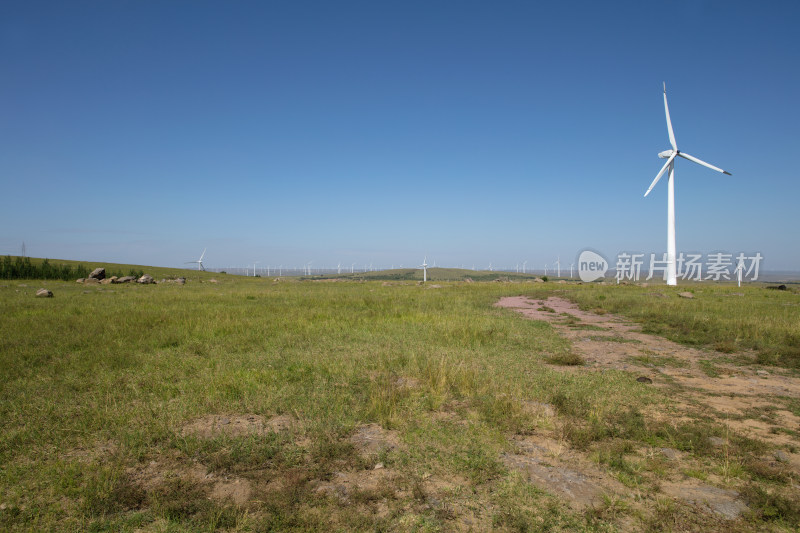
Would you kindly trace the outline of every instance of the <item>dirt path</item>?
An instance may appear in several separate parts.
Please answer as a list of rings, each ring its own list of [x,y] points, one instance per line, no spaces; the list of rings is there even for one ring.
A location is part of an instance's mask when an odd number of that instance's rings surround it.
[[[580,310],[576,304],[561,298],[551,297],[544,301],[521,296],[503,298],[495,305],[516,310],[528,318],[546,321],[572,342],[573,350],[581,356],[591,370],[615,369],[627,371],[652,380],[654,386],[678,388],[682,391],[683,400],[695,407],[705,407],[712,413],[740,418],[758,412],[756,419],[730,422],[738,429],[778,445],[790,444],[792,440],[789,435],[774,432],[773,427],[784,427],[800,430],[800,418],[776,403],[775,398],[800,398],[800,380],[774,371],[734,365],[714,360],[723,354],[687,347],[658,336],[642,333],[639,326],[618,316],[609,314],[601,315]]]
[[[797,439],[783,430],[800,431],[800,419],[787,408],[788,403],[800,397],[800,380],[776,369],[767,370],[731,364],[725,354],[684,346],[658,336],[642,333],[639,326],[619,316],[608,314],[601,315],[580,310],[577,305],[563,298],[534,299],[519,296],[502,298],[495,306],[515,310],[527,318],[547,322],[572,343],[572,350],[586,362],[582,367],[561,367],[568,371],[601,371],[611,369],[629,372],[634,379],[665,389],[681,412],[716,420],[740,435],[762,440],[777,448],[783,465],[794,472],[795,480],[800,472],[800,454],[796,453]],[[570,498],[576,494],[583,495],[583,505],[595,498],[599,487],[607,494],[620,492],[608,475],[598,477],[597,470],[586,470],[584,457],[572,452],[559,454],[563,472],[557,474],[543,469],[541,444],[525,443],[518,456],[506,458],[507,464],[527,472],[531,482],[549,491]],[[747,509],[736,492],[679,475],[661,485],[660,491],[671,497],[682,499],[726,519],[734,519]],[[675,450],[659,449],[647,453],[663,454],[677,473],[685,461],[684,455]],[[581,477],[591,479],[591,483],[584,483]],[[763,460],[775,462],[775,456]],[[569,477],[573,470],[579,473]]]

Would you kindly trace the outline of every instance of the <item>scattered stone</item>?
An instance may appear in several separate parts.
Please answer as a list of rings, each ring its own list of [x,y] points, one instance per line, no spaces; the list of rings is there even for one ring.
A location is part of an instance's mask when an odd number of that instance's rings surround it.
[[[562,497],[564,501],[579,509],[598,504],[607,490],[599,484],[595,477],[583,472],[562,466],[553,466],[550,459],[546,461],[535,456],[516,454],[502,454],[501,458],[508,467],[521,472],[529,482],[540,488],[554,493]]]
[[[727,443],[724,439],[717,437],[713,436],[708,439],[710,444],[716,447],[723,446]]]
[[[84,283],[85,279],[86,278],[80,278],[75,281],[78,283]]]
[[[537,277],[533,279],[533,282],[538,283],[544,283],[544,280],[540,278]]]
[[[674,449],[670,448],[660,448],[660,452],[669,460],[676,460],[680,459],[680,452]]]
[[[374,466],[374,470],[377,470],[385,468],[384,464],[381,461]]]
[[[186,282],[186,278],[181,277],[176,279],[175,282],[180,285],[184,285]]]
[[[694,297],[694,295],[690,292],[681,292],[677,294],[679,297],[689,299],[693,299]]]
[[[765,370],[757,370],[756,373],[757,374],[761,376],[768,376],[769,374],[769,372]]]
[[[84,280],[84,284],[87,285],[96,285],[100,284],[100,280],[99,280],[95,278],[87,278]]]
[[[791,459],[790,455],[786,452],[782,450],[777,450],[774,454],[775,459],[780,462],[782,463],[786,463],[790,462]]]
[[[638,382],[648,384],[652,384],[653,382],[654,381],[650,378],[643,376],[636,378],[637,383]]]
[[[45,298],[51,298],[53,297],[53,293],[49,290],[44,288],[42,288],[36,291],[36,297]]]
[[[736,520],[740,515],[748,510],[747,506],[739,498],[739,494],[735,491],[704,485],[694,487],[677,485],[679,486],[667,488],[665,491],[692,504],[705,508],[722,517],[729,520]]]
[[[137,283],[144,284],[154,284],[155,282],[154,278],[151,276],[147,274],[146,274],[142,276],[137,280]]]
[[[472,278],[468,277],[466,277],[465,279],[464,277],[464,282],[468,283],[472,283],[474,282]]]
[[[97,267],[99,268],[94,269],[90,275],[89,274],[89,278],[98,280],[102,280],[106,277],[105,269],[101,267]]]
[[[132,282],[136,280],[136,277],[132,276],[124,276],[119,278],[113,283],[120,283],[118,284]]]
[[[212,279],[209,280],[209,283],[218,283],[218,281],[217,280],[212,278]],[[277,281],[277,280],[278,279],[274,280]]]
[[[783,291],[787,290],[787,289],[786,285],[782,284],[781,285],[775,286],[770,286],[766,287],[767,289],[774,290],[779,290]]]

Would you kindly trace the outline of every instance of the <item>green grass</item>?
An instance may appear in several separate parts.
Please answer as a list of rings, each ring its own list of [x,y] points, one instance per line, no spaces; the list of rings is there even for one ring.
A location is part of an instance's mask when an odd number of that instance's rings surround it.
[[[641,323],[645,332],[658,334],[686,344],[707,347],[726,353],[754,350],[757,355],[755,362],[800,369],[800,305],[800,295],[793,291],[771,291],[760,285],[741,287],[698,283],[691,286],[696,297],[690,300],[677,297],[677,293],[687,289],[684,287],[659,289],[666,296],[658,300],[656,306],[648,292],[652,289],[633,286],[608,287],[591,285],[570,288],[566,295],[578,303],[583,309],[623,314],[628,318]]]
[[[670,399],[653,387],[641,387],[624,372],[589,372],[575,365],[570,345],[550,326],[492,306],[503,295],[545,297],[557,290],[577,300],[618,313],[616,299],[636,301],[633,288],[600,288],[544,284],[442,282],[439,291],[414,284],[348,281],[337,283],[252,278],[142,267],[156,278],[187,275],[188,284],[86,286],[59,281],[0,282],[0,369],[0,505],[0,529],[12,531],[112,531],[319,530],[455,530],[461,516],[473,516],[476,529],[525,530],[528,523],[561,530],[611,530],[627,512],[628,501],[609,500],[594,513],[578,513],[525,482],[499,459],[513,448],[509,437],[551,430],[576,450],[591,452],[627,487],[645,486],[654,472],[628,454],[640,446],[670,446],[710,462],[706,472],[726,458],[706,443],[708,435],[725,435],[722,424],[657,422],[645,416],[648,408],[669,409]],[[185,423],[207,414],[287,415],[297,422],[290,430],[255,436],[202,438],[181,433]],[[773,488],[787,485],[787,477],[745,459],[763,451],[750,441],[733,439],[727,453],[745,465],[741,475],[765,491],[752,490],[763,519],[784,520],[797,509]],[[356,490],[346,503],[315,488],[344,473],[370,472],[379,461],[397,475],[372,488]],[[196,483],[181,473],[198,464],[215,479],[235,477],[253,485],[252,501],[242,507],[210,498],[211,483]],[[371,422],[398,433],[399,447],[371,459],[360,455],[350,439],[358,426]],[[556,420],[544,421],[525,408],[530,402],[553,405]],[[784,321],[760,325],[759,338],[780,339]],[[781,299],[794,296],[771,291],[769,302],[785,313]],[[35,299],[32,294],[41,285],[56,293],[53,299]],[[778,314],[758,303],[763,296],[755,292],[752,313]],[[144,476],[152,464],[163,470],[158,478]],[[710,329],[727,323],[711,314]],[[743,333],[736,342],[742,346],[755,341]],[[431,481],[449,481],[450,489],[435,488]],[[703,289],[692,303],[702,302],[708,290]],[[738,313],[742,322],[762,320]]]

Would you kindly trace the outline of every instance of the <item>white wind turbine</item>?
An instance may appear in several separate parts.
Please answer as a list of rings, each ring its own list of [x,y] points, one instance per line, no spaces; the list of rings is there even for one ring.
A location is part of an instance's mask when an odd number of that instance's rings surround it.
[[[340,262],[337,266],[337,274],[341,274],[341,264]]]
[[[573,277],[573,273],[574,263],[571,263],[570,266],[570,279],[574,278]]]
[[[198,260],[195,261],[185,262],[185,264],[194,264],[194,263],[198,264],[198,270],[205,270],[203,266],[203,258],[206,251],[205,247],[203,251],[203,252]]]
[[[674,161],[678,156],[729,176],[732,174],[719,168],[678,150],[672,126],[667,101],[666,90],[664,82],[664,104],[669,137],[672,150],[667,150],[659,153],[658,157],[667,160],[644,195],[646,197],[651,191],[667,169],[669,169],[668,188],[668,222],[667,265],[667,285],[677,286],[676,271],[675,213],[674,196]]]
[[[423,262],[419,267],[419,268],[423,268],[423,282],[427,282],[427,266],[428,268],[427,262],[427,258],[426,255]]]
[[[735,273],[737,274],[737,278],[738,282],[736,286],[741,287],[741,285],[744,269],[745,268],[744,263],[744,258],[740,256],[737,266],[735,270]]]
[[[557,277],[561,278],[560,277],[560,256],[558,256],[556,261],[555,264],[557,267]]]

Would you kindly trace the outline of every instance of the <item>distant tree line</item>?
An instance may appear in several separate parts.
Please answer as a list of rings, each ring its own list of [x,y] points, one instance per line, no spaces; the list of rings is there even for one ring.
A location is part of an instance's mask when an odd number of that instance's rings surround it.
[[[43,259],[41,263],[35,264],[27,257],[17,257],[5,256],[0,262],[0,279],[46,279],[70,281],[80,278],[86,278],[91,272],[88,267],[81,265],[51,264],[48,259]],[[136,271],[132,269],[127,275],[139,277],[143,275],[143,271]],[[119,277],[126,275],[120,272],[111,272],[107,271],[105,276],[110,277],[115,275]]]

